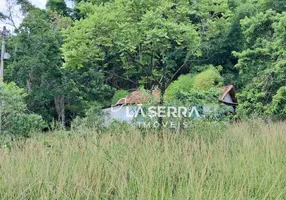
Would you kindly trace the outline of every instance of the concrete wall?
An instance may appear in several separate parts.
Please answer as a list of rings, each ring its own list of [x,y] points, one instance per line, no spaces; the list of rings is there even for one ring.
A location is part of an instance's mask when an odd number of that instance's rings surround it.
[[[106,116],[105,117],[105,123],[106,125],[110,124],[113,120],[116,120],[122,122],[126,122],[131,123],[137,111],[137,107],[136,105],[132,105],[130,106],[117,106],[109,108],[103,109],[103,113],[104,112]]]

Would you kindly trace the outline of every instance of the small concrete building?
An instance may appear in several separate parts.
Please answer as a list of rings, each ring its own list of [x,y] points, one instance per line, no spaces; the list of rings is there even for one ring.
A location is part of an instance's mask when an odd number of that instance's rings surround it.
[[[154,100],[159,104],[160,100],[160,91],[156,90],[153,90],[151,94],[137,90],[128,95],[127,97],[121,99],[114,105],[109,106],[104,108],[103,111],[105,114],[105,122],[106,124],[110,124],[113,120],[116,120],[120,122],[124,122],[131,123],[134,118],[134,117],[138,111],[138,105],[141,105],[147,102],[147,101]]]
[[[140,111],[139,106],[144,104],[152,99],[158,103],[159,106],[160,100],[160,90],[154,90],[150,93],[144,92],[138,90],[131,93],[126,97],[121,99],[114,105],[106,107],[102,110],[105,114],[105,121],[106,125],[110,124],[114,120],[118,121],[123,122],[131,123],[134,118],[138,115]],[[238,104],[235,95],[234,85],[225,86],[221,87],[222,91],[223,91],[219,98],[219,102],[226,106],[226,110],[231,114],[235,114],[235,111]],[[218,102],[214,102],[214,104],[210,106],[204,106],[203,113],[209,113],[219,108]]]

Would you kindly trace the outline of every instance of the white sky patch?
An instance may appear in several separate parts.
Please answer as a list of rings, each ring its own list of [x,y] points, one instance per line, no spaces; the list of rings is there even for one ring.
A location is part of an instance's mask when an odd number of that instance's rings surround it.
[[[17,9],[17,7],[13,9],[13,19],[17,27],[21,23],[22,19],[22,16],[19,16],[19,6]],[[47,0],[29,0],[33,5],[39,8],[44,9],[45,9],[45,7]],[[5,11],[7,10],[7,1],[5,0],[0,0],[0,12],[7,14]],[[3,26],[6,26],[8,29],[13,31],[14,29],[13,27],[8,25],[5,23],[1,21],[0,22],[0,30],[2,30]],[[12,1],[14,0],[9,0]]]
[[[46,9],[45,8],[47,1],[48,0],[29,0],[32,4],[42,9]]]
[[[0,2],[0,10],[4,9],[6,3],[5,0],[2,1],[2,0]]]
[[[44,9],[46,4],[47,0],[29,0],[29,2],[30,2],[34,5],[42,9]],[[1,11],[5,10],[6,2],[6,0],[0,0],[0,11]]]

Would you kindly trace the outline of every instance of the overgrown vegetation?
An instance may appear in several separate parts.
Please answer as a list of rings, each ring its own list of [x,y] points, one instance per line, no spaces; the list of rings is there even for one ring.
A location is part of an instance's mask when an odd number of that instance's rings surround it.
[[[26,95],[24,92],[24,90],[18,87],[13,83],[6,84],[4,83],[0,83],[0,130],[1,134],[22,134],[28,136],[30,132],[35,132],[43,130],[46,126],[44,121],[41,116],[34,114],[28,112],[24,99]]]
[[[74,8],[68,8],[64,0],[48,0],[46,10],[38,9],[27,1],[18,1],[8,0],[21,8],[24,19],[19,27],[14,24],[15,32],[7,42],[11,59],[5,63],[5,82],[14,82],[28,93],[25,102],[29,110],[41,116],[49,123],[59,121],[62,127],[69,128],[75,117],[85,117],[85,112],[98,103],[105,107],[112,104],[129,91],[143,87],[147,90],[159,88],[165,96],[166,102],[175,100],[181,91],[200,96],[206,90],[223,85],[234,85],[238,94],[239,107],[237,114],[239,118],[256,116],[278,120],[285,120],[285,57],[285,0],[204,0],[200,1],[184,0],[159,1],[149,0],[140,1],[120,0],[73,0]],[[1,14],[0,18],[13,25],[11,9]]]
[[[200,100],[204,100],[206,102],[211,102],[210,100],[211,98],[213,103],[216,103],[217,101],[213,99],[213,96],[218,97],[218,96],[217,92],[212,93],[215,89],[219,90],[219,86],[222,86],[223,80],[224,80],[217,69],[212,66],[206,68],[206,70],[202,71],[202,72],[195,75],[189,74],[180,76],[177,80],[170,84],[165,93],[165,101],[170,103],[171,102],[180,99],[180,95],[186,96],[188,95],[193,96],[194,100],[196,97],[192,95],[197,94],[197,96],[200,96],[199,93],[201,93],[201,95]],[[188,102],[192,103],[196,104],[196,101],[188,101]],[[202,93],[206,93],[206,95],[202,95]],[[209,95],[207,94],[212,94],[213,93],[213,95]]]
[[[5,61],[4,83],[0,82],[0,199],[210,199],[286,199],[286,175],[285,171],[286,127],[286,13],[285,0],[93,0],[69,0],[75,5],[70,9],[64,0],[48,0],[46,10],[39,9],[26,0],[6,0],[9,5],[7,10],[0,14],[0,20],[13,26],[14,32],[6,41],[11,58]],[[143,105],[142,110],[153,105],[185,107],[185,113],[195,105],[201,113],[206,108],[209,114],[198,120],[196,116],[143,118],[147,122],[157,122],[159,127],[134,127],[129,124],[115,121],[107,125],[102,108],[114,104],[134,90],[139,90],[143,95],[150,96],[152,90],[160,94],[160,102],[155,97]],[[226,115],[231,110],[218,104],[222,85],[232,85],[236,88],[239,105],[235,116]],[[19,8],[24,19],[18,27],[13,19],[14,8]],[[162,125],[167,121],[171,123],[188,123],[187,127],[166,128]]]
[[[169,130],[163,130],[162,134],[151,130],[147,132],[129,128],[120,129],[119,127],[103,132],[86,131],[66,132],[61,131],[45,135],[37,134],[29,139],[11,142],[9,138],[1,135],[0,144],[0,164],[1,168],[0,183],[0,199],[7,199],[143,199],[232,199],[286,199],[285,151],[286,145],[285,123],[272,123],[266,124],[260,121],[251,121],[247,123],[241,123],[229,125],[214,123],[196,123],[187,131],[175,133]]]

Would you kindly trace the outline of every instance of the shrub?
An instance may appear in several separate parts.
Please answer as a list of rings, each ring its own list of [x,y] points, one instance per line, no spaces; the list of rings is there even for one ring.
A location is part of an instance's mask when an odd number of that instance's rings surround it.
[[[273,97],[272,103],[269,107],[268,110],[271,115],[276,116],[277,119],[286,119],[286,86],[282,87],[278,90],[276,95],[274,96]]]
[[[34,132],[38,132],[45,128],[46,126],[46,124],[40,115],[32,114],[25,114],[21,113],[9,117],[7,120],[8,121],[3,128],[6,130],[8,130],[9,133],[16,134],[20,134],[25,136],[29,136],[30,133]]]
[[[190,91],[191,88],[193,88],[194,80],[194,75],[190,74],[186,74],[188,75],[182,75],[167,88],[165,92],[164,100],[167,102],[174,101],[176,98],[176,96],[179,91],[183,92],[187,92]]]
[[[24,90],[18,87],[17,87],[15,83],[10,83],[6,84],[4,83],[0,83],[0,101],[2,117],[3,116],[10,114],[22,112],[26,109],[26,106],[24,102],[24,97],[26,97]]]
[[[193,88],[199,90],[207,90],[212,87],[222,86],[222,84],[224,80],[222,76],[220,75],[219,70],[211,66],[210,68],[200,73],[194,77],[194,79]]]
[[[205,66],[206,70],[198,74],[192,74],[184,75],[180,76],[178,80],[173,82],[167,89],[165,95],[165,103],[169,105],[178,106],[184,106],[189,108],[196,107],[199,113],[203,115],[204,119],[211,120],[220,120],[225,118],[225,114],[227,111],[225,107],[219,105],[219,101],[218,97],[222,92],[219,88],[222,84],[224,79],[220,74],[218,69],[217,69],[211,65],[209,66]]]
[[[210,65],[207,70],[204,71],[198,74],[193,75],[193,74],[182,75],[167,88],[164,98],[166,102],[170,102],[176,100],[178,96],[179,93],[187,93],[191,92],[195,90],[197,91],[204,90],[209,90],[209,89],[221,86],[223,82],[223,78],[220,74],[218,69],[217,69],[211,65]]]
[[[105,117],[103,112],[101,106],[97,105],[98,106],[93,106],[88,110],[86,112],[85,117],[81,118],[82,117],[77,117],[72,121],[71,128],[75,130],[83,130],[87,129],[92,130],[98,130],[103,128],[104,126]]]
[[[26,105],[24,102],[24,98],[26,95],[23,89],[17,87],[15,83],[0,83],[0,132],[4,133],[13,134],[20,134],[27,135],[32,132],[38,131],[45,128],[45,124],[41,116],[33,114],[25,114],[26,109]]]
[[[125,97],[129,94],[127,91],[123,90],[119,90],[117,91],[116,91],[112,99],[112,104],[114,105],[115,104],[121,99]]]
[[[274,120],[285,120],[286,118],[286,86],[279,88],[275,95],[272,97],[272,101],[268,104],[264,104],[262,101],[265,99],[266,93],[261,92],[258,88],[253,88],[249,90],[244,90],[240,93],[238,94],[239,100],[239,105],[237,111],[239,117],[242,118],[250,118],[248,117],[254,118],[258,117],[259,118],[265,118],[269,119],[270,118]]]

